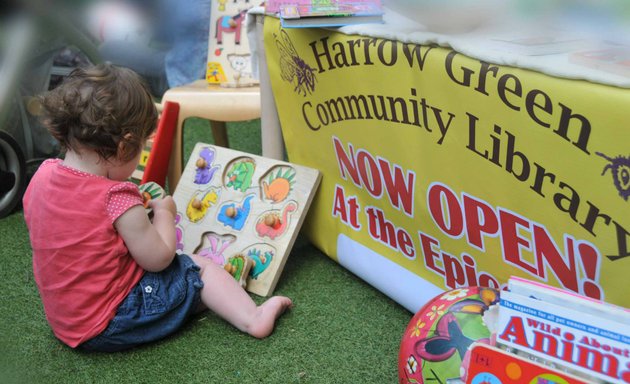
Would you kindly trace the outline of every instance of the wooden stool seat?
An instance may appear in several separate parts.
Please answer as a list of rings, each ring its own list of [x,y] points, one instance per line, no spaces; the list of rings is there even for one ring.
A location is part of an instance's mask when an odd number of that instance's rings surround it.
[[[174,102],[179,104],[179,113],[172,145],[172,152],[170,158],[168,176],[169,191],[174,191],[180,179],[183,169],[183,125],[186,119],[193,117],[203,118],[209,120],[216,145],[228,147],[228,143],[226,127],[226,122],[243,121],[261,118],[261,109],[260,86],[237,88],[229,88],[209,84],[204,80],[199,80],[190,84],[170,89],[164,94],[162,102]]]

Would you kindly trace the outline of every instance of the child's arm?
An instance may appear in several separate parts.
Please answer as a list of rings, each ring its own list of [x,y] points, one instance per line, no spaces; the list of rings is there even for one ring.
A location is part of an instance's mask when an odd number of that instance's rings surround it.
[[[129,209],[114,222],[115,227],[123,239],[131,255],[140,266],[149,272],[158,272],[169,266],[175,256],[176,246],[175,218],[176,208],[172,197],[168,196],[158,200],[151,200],[150,205],[154,212],[153,223],[149,220],[143,206],[137,205]]]

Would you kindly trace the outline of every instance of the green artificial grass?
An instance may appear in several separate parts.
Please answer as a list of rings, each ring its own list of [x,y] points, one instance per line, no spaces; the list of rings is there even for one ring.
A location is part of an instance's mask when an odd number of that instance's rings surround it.
[[[0,243],[2,247],[2,265],[0,269],[0,383],[393,383],[397,382],[397,355],[402,333],[413,315],[335,263],[300,236],[293,249],[274,293],[291,297],[296,305],[279,320],[273,334],[262,341],[243,334],[210,312],[199,315],[173,336],[150,345],[114,354],[79,352],[65,346],[54,337],[46,321],[32,274],[30,246],[22,212],[18,211],[0,221]],[[228,125],[230,147],[260,155],[260,120]],[[207,121],[195,120],[188,124],[185,133],[185,153],[190,153],[195,142],[213,142]],[[254,295],[257,302],[264,300]]]

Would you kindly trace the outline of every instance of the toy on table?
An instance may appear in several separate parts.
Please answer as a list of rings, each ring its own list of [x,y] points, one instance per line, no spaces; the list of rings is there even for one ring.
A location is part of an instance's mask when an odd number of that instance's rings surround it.
[[[181,252],[194,253],[207,258],[220,265],[250,292],[265,296],[272,293],[313,198],[320,179],[319,171],[294,164],[253,155],[221,147],[198,143],[192,153],[173,196],[179,211],[180,222],[176,225],[181,232]]]
[[[401,343],[398,361],[399,383],[421,383],[446,382],[450,379],[460,379],[462,362],[466,360],[468,349],[473,342],[478,341],[489,343],[491,334],[483,319],[483,314],[499,301],[499,292],[493,288],[473,287],[467,287],[448,291],[437,296],[422,307],[413,317],[404,333]]]
[[[206,76],[207,82],[211,84],[220,84],[221,87],[230,88],[252,87],[259,84],[253,75],[252,60],[252,53],[249,46],[249,40],[244,37],[246,33],[246,25],[245,21],[248,10],[262,4],[262,0],[247,0],[249,1],[212,2],[212,7],[210,15],[210,30]]]

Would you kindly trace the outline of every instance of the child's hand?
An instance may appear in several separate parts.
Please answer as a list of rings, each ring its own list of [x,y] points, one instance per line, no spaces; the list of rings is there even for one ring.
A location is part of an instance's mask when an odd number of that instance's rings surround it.
[[[161,199],[149,200],[149,207],[153,209],[155,213],[161,210],[165,210],[171,213],[174,218],[177,213],[175,202],[171,196],[166,196]]]
[[[170,265],[175,255],[177,242],[175,222],[176,206],[171,196],[167,196],[163,198],[150,200],[149,205],[153,213],[153,220],[148,220],[145,209],[138,205],[130,208],[117,219],[114,223],[116,229],[120,234],[135,261],[144,269],[151,272],[159,272]]]

